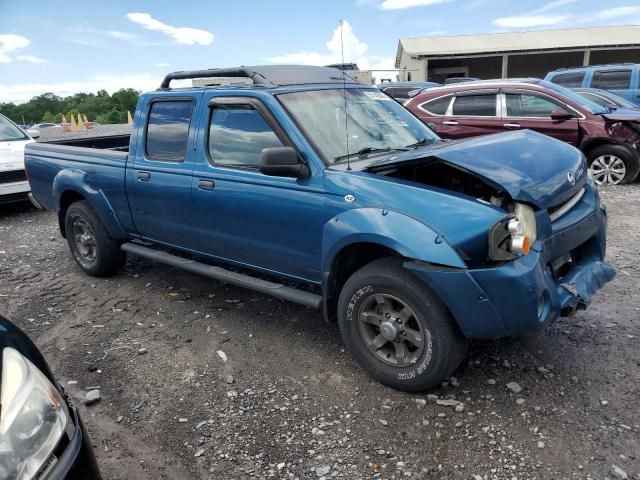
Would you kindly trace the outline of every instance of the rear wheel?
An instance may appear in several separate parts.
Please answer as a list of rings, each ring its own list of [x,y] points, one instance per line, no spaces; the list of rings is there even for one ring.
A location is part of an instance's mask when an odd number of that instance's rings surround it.
[[[65,231],[70,250],[79,266],[90,275],[99,277],[113,275],[123,266],[127,256],[120,248],[120,244],[110,237],[98,216],[87,201],[79,201],[70,205],[67,210],[65,220]]]
[[[589,168],[594,180],[597,185],[610,185],[625,184],[633,182],[638,175],[640,168],[640,162],[638,155],[621,145],[611,144],[598,147],[589,152],[588,157]]]
[[[356,272],[348,279],[341,292],[339,302],[339,324],[344,343],[359,365],[373,378],[388,386],[406,391],[422,391],[437,386],[451,374],[463,359],[467,343],[444,306],[429,288],[415,276],[402,267],[402,260],[395,258],[384,258],[370,263]]]

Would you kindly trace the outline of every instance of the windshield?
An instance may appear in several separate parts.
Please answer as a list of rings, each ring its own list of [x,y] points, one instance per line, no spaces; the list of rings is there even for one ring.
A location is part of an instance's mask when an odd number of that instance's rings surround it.
[[[551,82],[541,81],[540,85],[548,88],[567,98],[593,114],[607,113],[607,109],[598,104],[567,88]]]
[[[403,150],[438,140],[437,135],[398,103],[378,90],[357,88],[359,89],[334,89],[296,92],[280,94],[279,99],[317,147],[329,164],[339,163],[355,156],[366,157],[390,151]],[[345,126],[345,106],[348,120]]]
[[[4,142],[7,141],[11,141],[24,140],[28,139],[25,133],[16,125],[7,118],[0,114],[0,141]]]
[[[622,97],[618,95],[614,94],[610,92],[598,92],[597,93],[593,92],[580,92],[580,94],[584,96],[605,107],[609,106],[627,108],[638,108],[638,106]]]

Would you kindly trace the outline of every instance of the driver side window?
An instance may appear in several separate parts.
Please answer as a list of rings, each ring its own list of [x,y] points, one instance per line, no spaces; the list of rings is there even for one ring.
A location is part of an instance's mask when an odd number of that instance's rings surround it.
[[[259,112],[251,106],[239,105],[235,106],[215,107],[211,113],[209,132],[208,147],[211,160],[215,165],[231,167],[257,168],[260,163],[260,153],[265,148],[284,146],[273,130]]]

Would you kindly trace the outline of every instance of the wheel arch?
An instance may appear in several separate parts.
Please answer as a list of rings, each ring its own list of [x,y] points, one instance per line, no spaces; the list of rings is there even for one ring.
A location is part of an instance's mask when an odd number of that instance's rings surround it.
[[[338,298],[342,287],[351,274],[367,264],[380,258],[394,256],[409,260],[415,260],[458,268],[465,268],[465,264],[458,254],[445,240],[444,236],[437,233],[426,225],[413,218],[397,212],[371,208],[349,210],[335,217],[325,224],[323,232],[322,267],[323,315],[325,320],[332,321],[336,319]]]
[[[632,154],[638,158],[638,152],[636,151],[626,143],[609,137],[596,137],[587,139],[580,145],[580,149],[586,157],[595,149],[602,146],[609,145],[614,145],[621,146],[628,150]]]
[[[87,175],[81,171],[68,169],[70,170],[61,170],[54,179],[52,190],[54,200],[57,207],[59,224],[62,236],[66,235],[64,223],[66,212],[70,205],[77,201],[86,200],[95,211],[110,236],[115,239],[126,239],[127,235],[117,219],[115,212],[102,190],[94,189],[88,184],[86,179]]]

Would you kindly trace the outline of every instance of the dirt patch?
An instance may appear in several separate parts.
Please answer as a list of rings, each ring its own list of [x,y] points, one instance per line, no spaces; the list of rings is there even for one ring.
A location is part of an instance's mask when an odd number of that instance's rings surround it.
[[[640,235],[640,185],[606,189],[601,193],[610,211],[608,258],[619,274],[576,319],[563,319],[535,335],[474,344],[453,380],[430,395],[461,401],[463,407],[437,405],[433,396],[403,394],[369,380],[344,351],[336,325],[325,324],[317,312],[132,257],[122,273],[109,279],[94,279],[83,274],[72,260],[65,241],[59,235],[55,215],[23,206],[0,209],[0,310],[33,337],[63,384],[81,400],[88,386],[101,386],[102,402],[81,409],[106,479],[182,478],[400,478],[471,479],[476,475],[493,479],[613,478],[612,463],[640,480],[640,372],[639,325],[640,274],[637,241]],[[517,395],[505,386],[515,381],[524,389]]]

